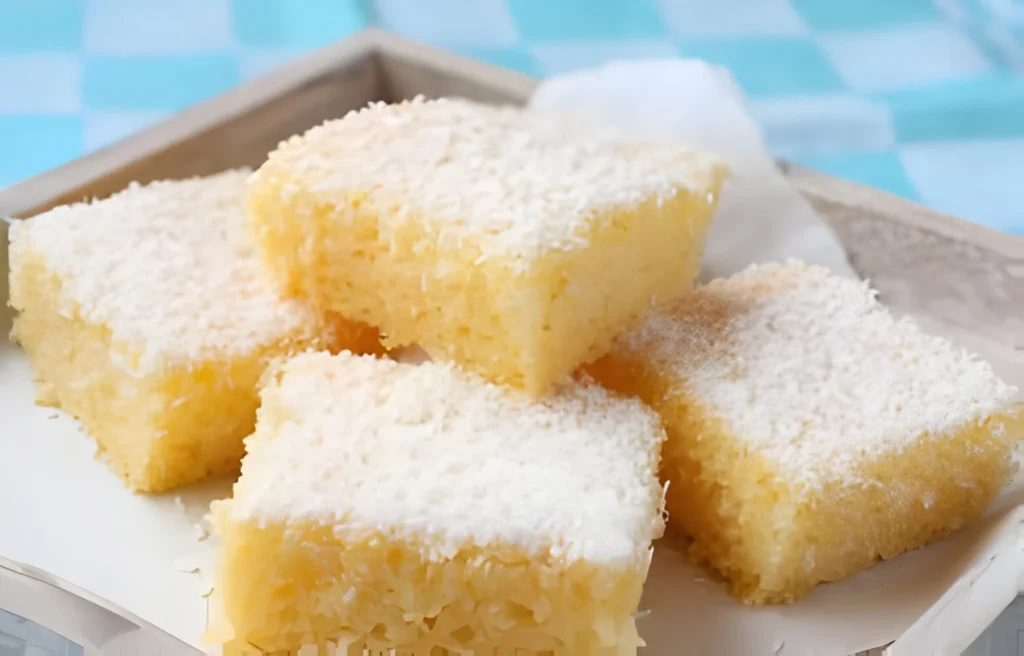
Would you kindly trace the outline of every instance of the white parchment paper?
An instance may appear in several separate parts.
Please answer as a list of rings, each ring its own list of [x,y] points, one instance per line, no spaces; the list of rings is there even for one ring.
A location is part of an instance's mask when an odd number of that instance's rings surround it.
[[[757,126],[746,108],[744,97],[726,69],[693,59],[619,62],[542,81],[528,106],[536,109],[588,113],[613,126],[626,137],[677,141],[715,152],[728,161],[732,172],[725,186],[704,257],[704,278],[733,274],[751,264],[795,257],[828,267],[838,274],[854,275],[838,238],[776,167]]]

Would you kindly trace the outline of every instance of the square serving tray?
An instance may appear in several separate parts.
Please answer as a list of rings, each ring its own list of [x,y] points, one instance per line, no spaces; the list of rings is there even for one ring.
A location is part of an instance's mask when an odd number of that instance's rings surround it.
[[[184,111],[170,119],[107,148],[0,191],[0,217],[24,218],[63,203],[109,195],[132,182],[200,175],[240,166],[257,167],[280,140],[373,101],[456,95],[492,103],[525,103],[537,80],[417,44],[380,30],[366,30],[240,87]],[[176,578],[170,562],[208,498],[229,489],[219,484],[181,492],[188,510],[177,517],[172,497],[133,498],[95,462],[81,472],[63,450],[89,451],[69,422],[46,422],[48,411],[32,406],[30,371],[16,346],[1,342],[0,359],[0,556],[32,566],[97,596],[92,601],[133,618],[136,625],[154,625],[196,648],[206,603]],[[983,524],[939,545],[899,558],[805,600],[797,623],[784,619],[795,609],[738,609],[731,622],[707,609],[730,603],[715,590],[712,602],[684,601],[673,612],[658,612],[673,594],[672,577],[697,578],[670,548],[656,550],[656,567],[645,600],[656,612],[639,627],[650,639],[650,656],[693,654],[821,653],[805,645],[828,644],[821,631],[833,631],[840,643],[859,646],[835,653],[892,654],[961,653],[1017,595],[1024,566],[1024,548],[1019,545],[1024,485],[1005,491]],[[885,193],[780,162],[788,177],[837,232],[856,271],[880,290],[880,299],[897,313],[913,315],[925,328],[948,336],[984,355],[1008,381],[1024,384],[1024,238],[1010,236],[925,209]],[[11,326],[5,286],[0,286],[0,332]],[[851,617],[864,619],[864,603],[874,604],[873,627],[851,626]],[[121,518],[105,536],[104,512]],[[53,626],[68,624],[44,616],[29,618]],[[85,654],[112,654],[96,643]],[[837,590],[851,599],[849,608],[836,601]],[[0,576],[0,608],[4,608],[4,578]],[[80,533],[92,521],[98,535]],[[0,248],[0,268],[6,268],[6,250]],[[724,643],[718,635],[736,634]]]

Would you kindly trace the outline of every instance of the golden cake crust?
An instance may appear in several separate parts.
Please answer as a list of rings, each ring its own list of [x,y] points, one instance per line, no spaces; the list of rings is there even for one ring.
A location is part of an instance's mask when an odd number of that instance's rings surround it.
[[[652,314],[641,327],[624,335],[618,344],[622,352],[640,356],[651,368],[678,382],[680,392],[700,402],[713,417],[724,422],[744,445],[774,463],[788,480],[810,487],[838,480],[851,485],[857,464],[904,449],[925,435],[946,435],[1007,409],[1017,390],[997,377],[988,363],[943,339],[924,333],[910,319],[897,319],[876,300],[877,293],[865,282],[830,275],[826,269],[793,262],[755,266],[729,278],[713,281],[667,309]]]
[[[419,217],[430,225],[442,245],[475,243],[482,257],[537,258],[552,250],[580,248],[598,223],[610,219],[607,210],[636,206],[653,198],[660,204],[683,192],[701,192],[714,187],[724,165],[714,156],[673,144],[624,142],[608,129],[576,116],[524,111],[520,108],[485,105],[457,99],[415,100],[396,104],[374,103],[339,120],[328,121],[280,144],[257,173],[255,178],[280,176],[288,181],[280,192],[285,196],[300,191],[329,206],[360,191],[368,211]]]
[[[669,525],[690,538],[690,554],[723,572],[734,595],[751,603],[793,601],[821,582],[840,579],[956,530],[979,517],[1010,474],[1015,415],[1011,400],[1015,390],[998,379],[988,365],[943,340],[924,334],[908,321],[895,319],[879,303],[866,283],[832,276],[822,269],[793,262],[755,267],[697,289],[692,295],[653,312],[642,326],[620,337],[614,350],[587,370],[611,389],[641,397],[660,413],[669,436],[663,449],[662,475],[668,482]]]
[[[656,474],[663,431],[656,415],[637,400],[617,397],[591,381],[571,383],[538,403],[519,390],[499,387],[444,363],[405,364],[342,353],[336,356],[320,353],[295,356],[267,376],[256,432],[246,441],[247,453],[232,499],[214,504],[214,527],[222,542],[216,592],[223,614],[215,617],[209,639],[249,641],[266,649],[291,648],[328,639],[384,651],[392,649],[427,656],[435,647],[491,653],[494,649],[595,656],[634,654],[639,643],[633,618],[650,561],[650,544],[662,531],[662,490]]]
[[[242,196],[248,171],[229,171],[211,177],[133,185],[110,198],[60,207],[10,226],[11,304],[18,313],[12,334],[24,347],[37,377],[40,401],[57,406],[80,420],[116,473],[135,491],[159,492],[215,474],[237,471],[243,453],[242,438],[252,430],[257,402],[256,384],[270,359],[309,348],[381,351],[376,329],[335,316],[321,316],[303,302],[284,298],[262,264],[244,220]]]
[[[248,197],[255,233],[267,263],[291,295],[380,328],[388,348],[418,344],[436,359],[451,360],[495,382],[523,388],[538,397],[569,377],[578,366],[606,352],[614,336],[639,320],[654,298],[674,298],[691,288],[726,168],[717,160],[679,145],[618,142],[603,131],[572,125],[567,118],[454,100],[416,101],[394,105],[375,104],[283,142],[251,178]]]

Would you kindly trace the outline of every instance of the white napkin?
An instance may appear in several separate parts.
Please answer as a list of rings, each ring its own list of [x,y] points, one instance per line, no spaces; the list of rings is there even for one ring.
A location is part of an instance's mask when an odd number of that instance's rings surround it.
[[[744,97],[728,70],[702,61],[681,59],[619,62],[542,81],[530,101],[530,108],[592,114],[628,138],[674,140],[717,153],[728,161],[732,171],[724,189],[705,253],[702,277],[706,279],[732,274],[751,264],[795,258],[827,267],[840,274],[855,276],[838,237],[781,173],[767,149],[758,128],[746,109]]]

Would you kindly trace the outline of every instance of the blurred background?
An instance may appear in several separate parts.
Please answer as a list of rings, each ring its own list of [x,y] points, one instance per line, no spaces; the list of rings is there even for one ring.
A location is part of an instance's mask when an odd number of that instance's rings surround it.
[[[435,45],[542,78],[616,59],[694,56],[728,66],[750,99],[750,106],[775,154],[837,176],[872,185],[943,211],[1011,233],[1024,235],[1024,1],[1009,0],[0,0],[0,188],[110,143],[191,104],[257,76],[290,59],[372,24]]]

